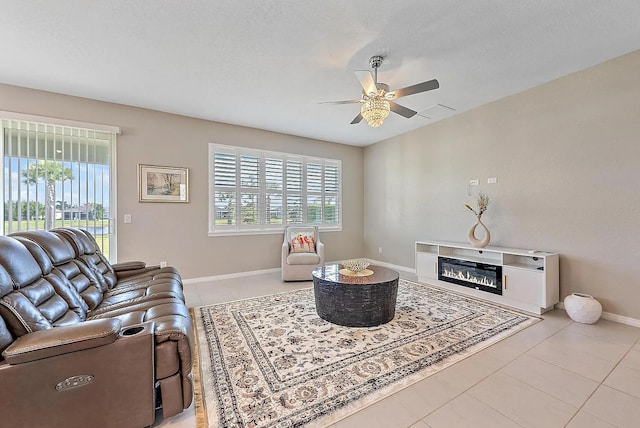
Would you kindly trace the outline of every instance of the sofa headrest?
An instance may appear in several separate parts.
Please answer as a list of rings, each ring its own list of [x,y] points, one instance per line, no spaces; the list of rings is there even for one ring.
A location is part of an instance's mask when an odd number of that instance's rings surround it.
[[[96,244],[88,237],[86,232],[78,228],[64,227],[66,228],[60,228],[52,229],[52,232],[69,242],[78,256],[89,255],[95,254],[96,250]]]
[[[40,266],[25,246],[17,240],[10,237],[0,236],[0,265],[4,268],[11,279],[14,290],[30,284],[42,276],[42,271]]]
[[[22,243],[26,247],[37,262],[40,266],[43,275],[49,274],[53,269],[53,265],[51,260],[48,255],[45,251],[39,244],[32,240],[24,236],[15,235],[11,237]]]
[[[37,243],[41,247],[42,247],[53,263],[54,266],[69,262],[75,258],[75,251],[71,244],[57,235],[49,231],[41,230],[37,230],[31,231],[17,232],[8,236],[21,236],[29,239]]]

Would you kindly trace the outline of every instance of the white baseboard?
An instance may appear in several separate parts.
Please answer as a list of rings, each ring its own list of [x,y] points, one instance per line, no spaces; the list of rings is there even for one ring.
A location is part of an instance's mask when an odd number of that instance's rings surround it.
[[[238,278],[258,275],[263,274],[280,272],[281,268],[271,268],[273,269],[258,270],[254,271],[240,272],[228,274],[218,275],[206,277],[192,278],[181,281],[186,285],[189,285],[212,281],[232,279]]]
[[[263,274],[280,272],[281,268],[270,268],[272,269],[259,270],[242,272],[204,277],[200,277],[187,279],[183,279],[183,284],[187,285],[191,285],[206,282],[239,278]],[[415,269],[397,265],[395,265],[384,262],[371,259],[365,259],[370,262],[370,263],[410,273],[415,275]],[[345,260],[339,260],[337,261],[329,261],[325,263],[340,263]]]
[[[381,261],[376,260],[367,258],[366,260],[370,263],[372,264],[381,266],[396,270],[398,270],[409,273],[414,274],[416,274],[416,270],[413,268],[392,264]]]
[[[601,318],[604,319],[635,327],[640,327],[640,320],[633,318],[612,313],[606,312],[602,312]],[[559,309],[565,310],[563,302],[561,302],[557,304],[554,306]]]
[[[640,320],[633,318],[607,312],[603,312],[601,318],[613,321],[632,326],[636,327],[640,327]]]

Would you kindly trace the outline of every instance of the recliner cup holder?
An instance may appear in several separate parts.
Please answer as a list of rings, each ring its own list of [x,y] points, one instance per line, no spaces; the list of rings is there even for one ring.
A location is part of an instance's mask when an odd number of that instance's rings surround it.
[[[134,327],[131,327],[127,328],[121,332],[121,335],[124,336],[130,336],[135,335],[139,333],[144,330],[144,327],[142,326],[138,326]]]

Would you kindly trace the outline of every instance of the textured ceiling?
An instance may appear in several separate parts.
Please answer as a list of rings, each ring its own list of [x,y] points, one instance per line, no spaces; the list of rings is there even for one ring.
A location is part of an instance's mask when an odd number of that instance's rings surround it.
[[[640,1],[564,0],[504,1],[418,0],[414,1],[330,0],[317,1],[171,0],[36,0],[22,1],[0,0],[0,82],[291,134],[354,145],[369,145],[538,85],[640,48]],[[353,71],[368,68],[368,59],[377,53],[385,57],[378,79],[395,89],[437,77],[441,89],[402,98],[398,102],[421,113],[409,120],[392,113],[380,128],[370,128],[364,121],[357,125],[349,124],[359,111],[359,104],[327,105],[319,102],[359,98],[361,90]]]

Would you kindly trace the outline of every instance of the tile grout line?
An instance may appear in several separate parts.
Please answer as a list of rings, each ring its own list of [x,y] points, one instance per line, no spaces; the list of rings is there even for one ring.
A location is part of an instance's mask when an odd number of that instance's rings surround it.
[[[620,358],[613,368],[609,371],[602,381],[598,382],[598,386],[594,390],[584,401],[578,408],[564,426],[567,427],[588,401],[603,384],[607,378],[633,348],[634,344],[627,351],[624,356]],[[539,358],[531,354],[531,357],[552,365],[560,369],[566,370],[585,379],[597,382],[597,381],[586,377],[579,373],[574,372],[551,362]],[[575,323],[576,322],[571,322],[557,331],[557,332],[545,339],[545,341],[555,336]],[[555,397],[535,387],[524,382],[527,385],[568,405],[572,405],[570,403],[566,403],[565,401]],[[575,333],[587,337],[593,337],[577,332]],[[528,352],[536,346],[534,346],[526,352]],[[595,358],[600,358],[595,356],[591,356]],[[600,419],[599,417],[589,414]],[[635,343],[637,343],[639,339],[637,339]],[[510,375],[504,373],[508,376]]]
[[[603,379],[594,390],[584,401],[569,421],[565,424],[565,428],[573,420],[578,413],[580,413],[586,404],[601,387],[605,386],[635,398],[639,398],[632,395],[614,388],[613,388],[603,384],[611,374],[620,364],[625,357],[632,351],[634,346],[640,339],[638,339],[629,348],[625,353],[616,363],[609,371]],[[586,413],[601,420],[603,419],[598,416],[594,415],[590,413],[585,411]],[[610,421],[603,420],[608,423]]]
[[[411,424],[414,424],[422,419],[423,423],[425,418],[429,416],[459,397],[468,392],[474,387],[491,376],[495,374],[514,361],[527,353],[541,343],[556,335],[567,327],[572,324],[570,323],[560,329],[548,337],[527,349],[500,367],[491,372],[464,390],[430,412]],[[471,394],[470,395],[471,397],[479,401],[485,405],[503,416],[517,425],[523,426],[489,404]],[[486,348],[482,351],[490,350],[489,349],[501,342],[498,342]],[[455,367],[455,363],[454,365],[450,367]],[[412,427],[410,424],[408,428]]]
[[[545,341],[558,334],[563,330],[570,326],[573,323],[569,323],[555,332],[551,335],[547,337],[543,340],[533,345],[511,360],[485,377],[474,384],[453,399],[469,391],[481,382],[485,380],[489,377],[494,375],[519,358],[531,351],[531,350]],[[474,398],[514,423],[519,426],[523,426],[521,424],[514,420],[510,417],[499,410],[495,408],[490,404],[471,394],[470,395]],[[557,400],[558,399],[545,392],[540,390],[529,384],[511,376],[506,373],[502,373],[505,375],[515,380],[523,383],[528,386],[533,388]]]

